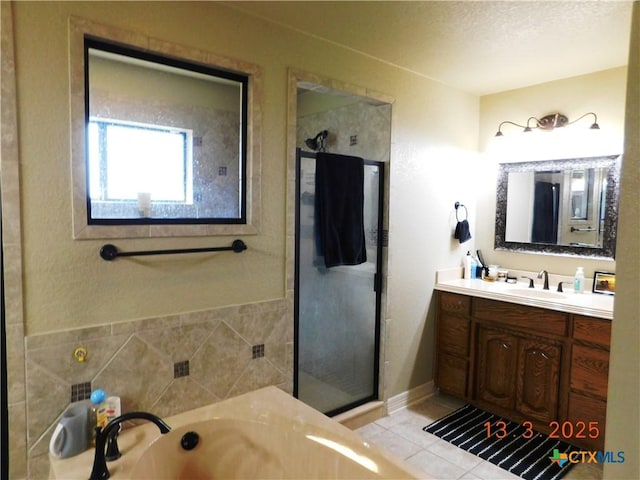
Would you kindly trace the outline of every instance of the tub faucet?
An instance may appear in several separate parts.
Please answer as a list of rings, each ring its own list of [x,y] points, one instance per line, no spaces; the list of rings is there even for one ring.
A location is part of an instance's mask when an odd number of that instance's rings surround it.
[[[105,449],[108,438],[110,442],[115,442],[115,438],[122,422],[134,419],[142,419],[147,420],[157,425],[163,435],[168,433],[171,429],[164,421],[155,415],[145,412],[128,412],[110,421],[103,429],[97,428],[95,452],[94,460],[91,474],[89,480],[105,480],[111,477],[106,464]],[[117,450],[117,443],[114,448]]]
[[[544,278],[543,290],[549,290],[549,286],[548,273],[546,270],[541,270],[543,271],[540,271],[537,278]]]

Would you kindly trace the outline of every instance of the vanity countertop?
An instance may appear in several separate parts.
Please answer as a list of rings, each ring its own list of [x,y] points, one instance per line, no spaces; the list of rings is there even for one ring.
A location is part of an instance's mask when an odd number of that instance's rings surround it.
[[[537,307],[568,313],[578,314],[612,320],[614,303],[613,296],[609,295],[594,294],[590,292],[576,293],[569,291],[561,293],[555,291],[555,287],[549,290],[543,290],[538,284],[532,289],[528,288],[528,281],[520,281],[514,284],[498,281],[487,281],[479,279],[471,279],[451,278],[446,275],[439,275],[435,286],[436,290],[472,296]]]

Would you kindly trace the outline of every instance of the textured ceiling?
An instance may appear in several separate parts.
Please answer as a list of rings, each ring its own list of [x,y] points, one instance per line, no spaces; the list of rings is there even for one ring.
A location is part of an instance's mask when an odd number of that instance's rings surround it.
[[[228,2],[232,7],[348,48],[473,94],[483,95],[626,65],[628,57],[631,11],[631,1],[575,1],[347,1],[329,2],[305,1],[283,2]]]

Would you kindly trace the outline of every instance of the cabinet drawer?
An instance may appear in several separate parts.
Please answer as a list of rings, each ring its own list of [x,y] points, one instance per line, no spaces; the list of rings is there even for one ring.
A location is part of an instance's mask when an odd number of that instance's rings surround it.
[[[468,355],[469,349],[470,325],[470,321],[465,318],[445,313],[442,313],[438,323],[438,350],[464,357]]]
[[[542,333],[564,336],[568,334],[568,314],[540,308],[527,306],[480,298],[473,298],[472,314],[474,318],[501,323],[510,326]]]
[[[595,318],[576,315],[574,318],[573,338],[601,345],[608,349],[610,348],[611,328],[611,321],[609,320]]]
[[[470,312],[471,298],[467,296],[445,292],[440,292],[439,296],[440,298],[440,307],[441,311],[463,315],[468,315]]]
[[[570,384],[571,388],[600,398],[606,400],[607,396],[609,361],[609,352],[607,351],[575,344],[572,349]]]
[[[599,430],[598,438],[590,439],[570,439],[570,443],[581,443],[602,451],[604,447],[606,420],[606,403],[607,402],[584,396],[570,391],[569,396],[568,421],[575,425],[579,422],[584,422],[587,426],[592,422],[596,422]]]
[[[445,393],[460,397],[466,397],[467,380],[468,370],[468,363],[466,360],[453,356],[441,353],[438,357],[437,376],[437,385],[443,393]]]

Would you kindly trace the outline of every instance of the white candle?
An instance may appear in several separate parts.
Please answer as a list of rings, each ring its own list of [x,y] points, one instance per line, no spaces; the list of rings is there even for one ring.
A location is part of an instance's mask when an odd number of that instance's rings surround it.
[[[142,217],[149,217],[151,208],[151,192],[137,192],[137,203],[139,212]]]

